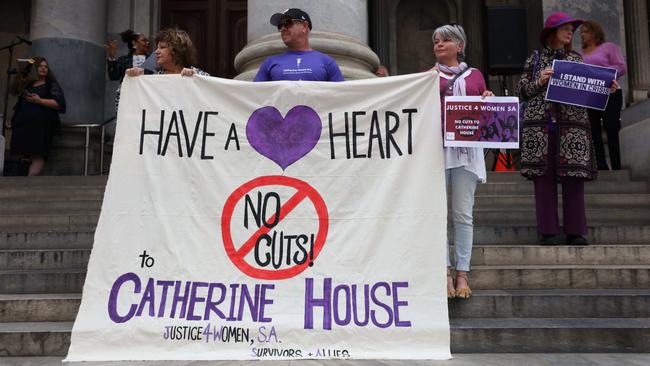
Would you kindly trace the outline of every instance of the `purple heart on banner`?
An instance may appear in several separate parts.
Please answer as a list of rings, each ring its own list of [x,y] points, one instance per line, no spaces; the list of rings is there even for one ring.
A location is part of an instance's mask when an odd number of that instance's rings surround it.
[[[270,159],[280,166],[283,170],[309,153],[314,147],[320,138],[322,127],[322,123],[316,111],[307,106],[299,105],[289,110],[284,118],[276,108],[271,106],[262,107],[254,111],[249,118],[246,129],[247,138],[251,146],[262,155]]]

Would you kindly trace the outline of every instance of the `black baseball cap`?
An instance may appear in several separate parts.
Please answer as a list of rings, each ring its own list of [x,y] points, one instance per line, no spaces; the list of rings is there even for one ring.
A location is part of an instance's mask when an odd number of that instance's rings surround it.
[[[281,22],[284,18],[294,19],[303,21],[307,21],[310,31],[312,28],[312,22],[308,14],[302,10],[297,8],[290,8],[281,13],[276,13],[271,16],[270,21],[272,25],[277,27]]]

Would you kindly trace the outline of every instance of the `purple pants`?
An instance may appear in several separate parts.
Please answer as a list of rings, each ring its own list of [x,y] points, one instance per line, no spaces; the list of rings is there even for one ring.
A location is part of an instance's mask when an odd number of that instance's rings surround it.
[[[560,228],[558,212],[558,193],[556,169],[557,150],[556,146],[557,140],[556,132],[549,130],[548,171],[544,176],[533,178],[535,191],[536,214],[538,231],[543,235],[555,235],[560,233]],[[586,235],[587,231],[586,216],[584,198],[584,180],[580,178],[566,177],[560,177],[559,180],[562,187],[562,194],[564,229],[565,234],[570,235]]]

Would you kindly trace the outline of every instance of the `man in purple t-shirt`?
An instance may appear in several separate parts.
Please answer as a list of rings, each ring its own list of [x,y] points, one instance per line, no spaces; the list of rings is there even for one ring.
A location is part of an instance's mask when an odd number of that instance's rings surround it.
[[[262,64],[254,80],[255,81],[294,80],[321,81],[345,81],[335,60],[329,56],[311,48],[309,42],[309,35],[312,28],[312,23],[308,13],[296,8],[290,8],[281,13],[274,14],[270,19],[270,23],[279,29],[282,40],[289,50],[281,54],[268,57]]]

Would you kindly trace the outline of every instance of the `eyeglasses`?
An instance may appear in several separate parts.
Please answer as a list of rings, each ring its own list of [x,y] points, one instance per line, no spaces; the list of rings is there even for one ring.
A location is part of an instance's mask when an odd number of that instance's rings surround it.
[[[288,19],[281,22],[277,25],[277,29],[280,31],[283,27],[288,29],[289,27],[295,23],[301,23],[305,21],[298,19]]]

